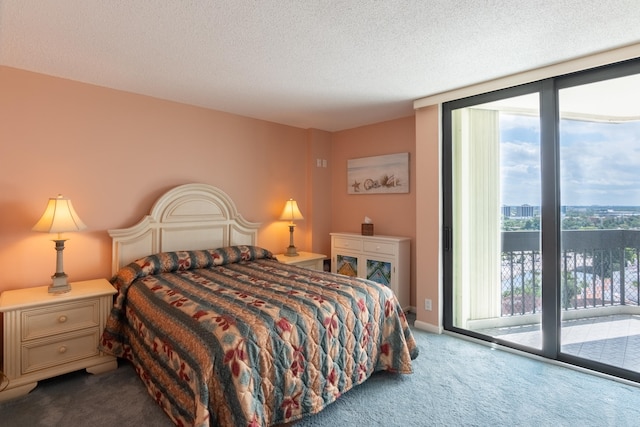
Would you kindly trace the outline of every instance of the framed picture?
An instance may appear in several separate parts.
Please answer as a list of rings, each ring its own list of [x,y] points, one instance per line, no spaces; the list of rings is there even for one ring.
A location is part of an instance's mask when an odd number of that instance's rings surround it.
[[[348,194],[404,193],[409,193],[409,153],[400,153],[388,155],[349,159],[348,164],[347,178],[348,182],[347,186]]]

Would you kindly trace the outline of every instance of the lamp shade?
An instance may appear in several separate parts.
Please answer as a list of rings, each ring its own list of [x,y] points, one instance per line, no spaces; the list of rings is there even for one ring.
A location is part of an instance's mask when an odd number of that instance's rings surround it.
[[[68,198],[59,195],[55,198],[50,198],[44,213],[32,229],[33,231],[53,233],[58,233],[84,230],[86,226],[79,217],[75,211],[71,202]]]
[[[291,221],[304,219],[304,218],[299,209],[296,201],[290,198],[286,203],[279,220],[286,220]]]

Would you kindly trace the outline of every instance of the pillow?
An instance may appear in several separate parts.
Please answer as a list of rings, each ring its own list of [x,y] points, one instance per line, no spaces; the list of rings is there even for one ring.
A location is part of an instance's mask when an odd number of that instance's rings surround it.
[[[254,246],[239,245],[214,249],[204,250],[164,252],[141,258],[120,269],[111,281],[117,289],[129,285],[138,278],[161,273],[202,268],[261,259],[275,259],[271,252],[263,248]]]

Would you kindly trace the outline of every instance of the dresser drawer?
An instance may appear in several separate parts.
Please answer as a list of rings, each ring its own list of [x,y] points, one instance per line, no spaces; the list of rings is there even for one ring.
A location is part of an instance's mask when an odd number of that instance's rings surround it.
[[[28,310],[23,311],[21,320],[22,326],[22,340],[25,341],[78,330],[90,327],[96,327],[100,325],[99,308],[99,299],[90,299],[81,301],[57,304],[51,306]]]
[[[390,255],[394,255],[396,250],[397,245],[392,243],[387,243],[379,241],[364,241],[364,252],[383,254]]]
[[[66,334],[58,337],[54,340],[44,339],[40,340],[36,340],[23,344],[22,348],[21,373],[24,374],[78,360],[99,355],[97,348],[99,337],[99,328],[93,328],[87,330]]]
[[[346,249],[357,251],[362,251],[362,241],[358,239],[353,239],[341,237],[335,237],[333,244],[335,248]]]

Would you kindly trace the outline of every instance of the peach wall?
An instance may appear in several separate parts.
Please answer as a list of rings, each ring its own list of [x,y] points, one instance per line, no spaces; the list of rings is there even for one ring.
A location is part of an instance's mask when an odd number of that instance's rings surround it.
[[[307,230],[312,231],[307,233],[306,247],[313,252],[324,254],[330,258],[330,243],[329,234],[331,230],[332,193],[331,189],[331,178],[333,171],[331,156],[331,149],[332,133],[318,130],[309,130],[308,156],[307,161],[309,166],[308,170],[307,191],[309,198],[307,205],[310,213],[302,213],[308,221]],[[318,159],[322,163],[319,167],[317,163]]]
[[[68,235],[64,268],[72,281],[111,276],[111,242],[106,230],[131,226],[147,213],[158,196],[174,186],[194,181],[214,184],[229,194],[246,220],[262,223],[258,243],[278,254],[288,245],[288,227],[277,219],[286,199],[294,197],[306,218],[297,224],[295,242],[299,249],[330,254],[329,233],[333,231],[359,232],[363,216],[373,217],[377,234],[411,236],[411,304],[417,307],[418,319],[438,325],[438,312],[426,313],[418,302],[429,296],[438,308],[438,247],[432,246],[438,230],[438,179],[437,159],[438,117],[420,112],[415,116],[333,133],[301,129],[0,66],[0,248],[0,290],[45,285],[55,270],[55,251],[49,235],[30,231],[50,198],[60,193],[69,197],[89,229]],[[410,155],[410,193],[389,195],[348,195],[346,188],[347,159],[409,151]],[[416,209],[420,218],[426,212],[429,221],[416,222]],[[327,168],[315,166],[317,159],[327,160]]]
[[[278,254],[288,245],[288,227],[277,219],[287,198],[294,197],[312,221],[301,221],[296,230],[302,238],[295,242],[299,249],[327,248],[328,237],[317,242],[311,238],[314,221],[327,222],[322,213],[322,205],[331,190],[327,170],[310,170],[310,156],[328,156],[330,149],[327,134],[272,123],[0,66],[0,290],[48,284],[55,269],[55,251],[49,235],[30,231],[42,213],[48,198],[61,193],[70,198],[76,210],[88,227],[85,231],[69,234],[64,256],[64,268],[72,281],[111,275],[111,244],[107,229],[131,226],[147,213],[158,196],[174,186],[191,182],[204,182],[221,188],[234,200],[240,213],[249,221],[260,222],[259,244]],[[326,226],[319,225],[322,234],[326,234]]]
[[[416,236],[416,185],[415,120],[413,116],[333,133],[332,140],[332,201],[331,232],[353,232],[360,233],[364,217],[367,216],[373,219],[375,234],[385,235],[406,236],[411,238],[411,304],[415,306],[416,278],[416,258],[415,254]],[[410,192],[399,194],[373,194],[351,195],[347,193],[347,159],[410,152]]]
[[[417,110],[415,118],[416,122],[416,179],[418,183],[416,194],[416,212],[418,219],[416,230],[416,251],[417,257],[420,261],[416,268],[417,281],[416,292],[416,326],[435,332],[441,332],[442,328],[441,273],[440,243],[441,205],[441,184],[440,123],[439,106],[435,105]],[[432,300],[432,311],[426,311],[424,302],[427,298]]]

